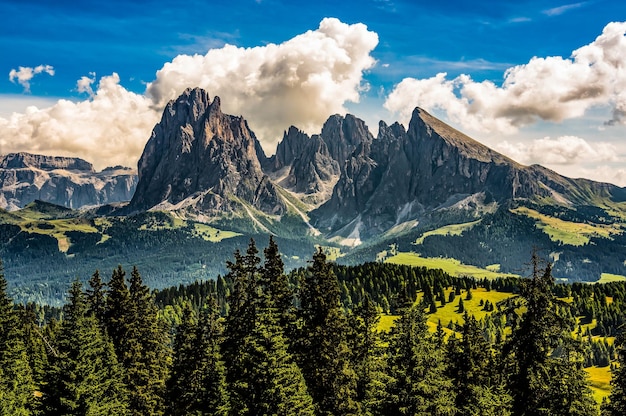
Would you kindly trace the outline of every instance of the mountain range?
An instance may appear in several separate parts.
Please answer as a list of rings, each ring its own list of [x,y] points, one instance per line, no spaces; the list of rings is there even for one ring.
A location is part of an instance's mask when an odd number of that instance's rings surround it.
[[[352,115],[331,115],[318,134],[308,135],[294,126],[287,128],[273,156],[267,157],[245,118],[222,113],[221,100],[198,88],[188,90],[167,105],[160,122],[155,126],[138,163],[137,172],[117,167],[95,173],[88,161],[14,153],[0,158],[0,206],[11,211],[4,214],[5,235],[41,235],[24,226],[24,217],[46,222],[53,219],[32,215],[33,208],[26,205],[36,199],[71,208],[84,208],[63,218],[85,219],[101,238],[92,244],[109,245],[106,223],[130,223],[142,218],[135,231],[155,231],[165,223],[189,233],[185,238],[193,242],[205,227],[227,234],[250,236],[272,234],[303,250],[291,256],[298,259],[316,243],[339,255],[339,261],[392,260],[402,252],[419,258],[448,256],[480,267],[518,273],[523,259],[535,244],[554,262],[556,275],[573,280],[597,280],[602,273],[625,274],[626,242],[623,233],[626,214],[626,189],[611,184],[567,178],[539,165],[524,166],[489,148],[440,121],[419,107],[414,110],[409,126],[380,122],[376,138],[362,120]],[[74,259],[90,251],[77,249],[78,236],[68,237]],[[7,239],[0,252],[5,259],[16,250]],[[8,259],[7,270],[17,263]],[[20,218],[20,210],[31,209]],[[148,237],[149,245],[159,245]]]
[[[95,171],[92,164],[79,158],[55,157],[22,153],[12,153],[4,156],[0,155],[0,208],[12,211],[19,209],[36,200],[41,200],[70,208],[79,208],[128,201],[134,193],[137,182],[137,175],[132,169],[120,166],[106,168],[99,172]]]

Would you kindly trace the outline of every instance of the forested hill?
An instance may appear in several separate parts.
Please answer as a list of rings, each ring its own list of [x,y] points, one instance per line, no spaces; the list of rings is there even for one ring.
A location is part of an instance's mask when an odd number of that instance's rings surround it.
[[[278,414],[285,415],[599,415],[598,389],[593,388],[584,367],[611,369],[613,389],[601,408],[608,415],[622,415],[626,404],[623,335],[619,333],[626,308],[626,283],[555,285],[549,263],[543,267],[534,255],[530,279],[478,280],[452,277],[438,270],[369,262],[359,266],[339,266],[329,262],[320,248],[307,267],[285,274],[282,258],[273,238],[261,254],[252,239],[245,252],[236,251],[227,265],[228,274],[216,280],[151,292],[136,267],[129,275],[119,266],[108,279],[95,272],[86,285],[75,281],[59,319],[43,319],[45,310],[35,305],[15,305],[7,295],[7,281],[0,275],[0,408],[4,414],[57,414],[246,415]]]

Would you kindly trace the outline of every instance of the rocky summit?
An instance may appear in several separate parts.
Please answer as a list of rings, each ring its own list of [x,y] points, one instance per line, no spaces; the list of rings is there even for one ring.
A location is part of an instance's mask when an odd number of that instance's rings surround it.
[[[139,181],[136,192],[129,206],[130,211],[159,210],[177,211],[187,216],[216,216],[252,208],[267,214],[280,215],[285,211],[285,206],[274,185],[263,172],[257,154],[260,148],[256,138],[244,118],[225,114],[221,110],[219,96],[211,100],[207,91],[197,88],[187,90],[177,99],[167,104],[161,120],[155,127],[146,145],[138,164]]]
[[[128,201],[132,198],[137,182],[137,175],[133,170],[120,166],[108,168],[96,173],[90,162],[77,158],[44,156],[25,153],[13,153],[0,157],[0,208],[10,210],[17,210],[36,200],[40,200],[70,208],[79,208]]]

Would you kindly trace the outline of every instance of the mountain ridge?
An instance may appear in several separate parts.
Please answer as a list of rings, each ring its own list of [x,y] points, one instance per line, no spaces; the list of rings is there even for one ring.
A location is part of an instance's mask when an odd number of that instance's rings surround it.
[[[20,152],[0,156],[0,208],[11,210],[17,210],[36,200],[42,200],[69,208],[79,208],[128,201],[134,193],[138,177],[132,169],[120,166],[106,168],[99,172],[95,171],[92,164],[80,158],[48,156]]]

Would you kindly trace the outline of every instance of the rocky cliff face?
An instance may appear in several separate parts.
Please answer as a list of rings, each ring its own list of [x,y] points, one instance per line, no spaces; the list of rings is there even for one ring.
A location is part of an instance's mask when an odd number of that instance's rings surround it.
[[[24,153],[14,153],[0,157],[0,208],[11,210],[17,210],[36,200],[40,200],[74,209],[91,206],[127,201],[131,199],[137,183],[137,176],[133,170],[122,167],[108,168],[100,172],[95,172],[91,164],[81,159],[75,158],[43,156]]]
[[[176,100],[169,103],[165,109],[161,121],[155,127],[138,164],[139,181],[136,192],[129,206],[130,210],[166,209],[171,210],[182,210],[203,215],[218,215],[239,210],[241,200],[268,214],[283,214],[285,206],[272,182],[264,175],[257,153],[261,148],[244,118],[221,113],[219,96],[211,101],[206,91],[198,88],[187,90]]]
[[[346,160],[339,180],[329,201],[312,213],[315,225],[323,231],[363,239],[379,234],[404,221],[420,218],[423,214],[452,207],[480,212],[480,207],[486,204],[519,198],[552,198],[556,203],[579,204],[589,203],[591,195],[599,195],[616,200],[624,200],[624,189],[611,185],[565,178],[547,169],[536,166],[526,167],[494,151],[452,128],[418,107],[414,112],[408,130],[396,123],[390,126],[380,122],[378,138],[372,141],[365,139]]]
[[[319,135],[309,136],[292,125],[286,133],[277,148],[276,154],[269,159],[264,168],[269,175],[282,186],[292,192],[296,193],[304,202],[317,207],[328,200],[346,162],[354,150],[364,143],[370,143],[373,138],[363,121],[349,114],[344,117],[340,115],[333,115],[325,123]]]

